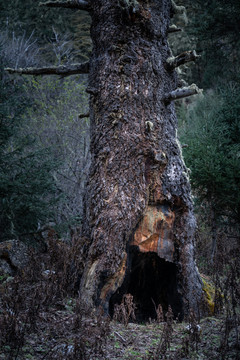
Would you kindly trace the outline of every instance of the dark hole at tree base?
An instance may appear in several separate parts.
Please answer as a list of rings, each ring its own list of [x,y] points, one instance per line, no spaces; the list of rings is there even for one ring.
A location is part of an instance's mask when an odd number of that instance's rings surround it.
[[[114,305],[121,303],[123,295],[129,293],[133,296],[134,302],[137,307],[135,311],[136,321],[141,322],[147,321],[150,319],[156,319],[157,315],[155,309],[160,303],[165,315],[170,304],[175,318],[179,318],[180,322],[183,318],[183,313],[182,298],[178,291],[177,265],[166,261],[153,252],[141,253],[136,246],[131,246],[129,254],[129,263],[127,273],[124,281],[122,285],[111,297],[109,304],[110,315],[113,316],[114,310]]]

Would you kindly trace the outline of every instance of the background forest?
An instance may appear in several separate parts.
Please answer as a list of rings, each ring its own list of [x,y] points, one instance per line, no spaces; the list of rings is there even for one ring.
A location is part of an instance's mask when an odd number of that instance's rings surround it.
[[[1,156],[1,178],[0,182],[1,206],[0,224],[1,234],[1,240],[19,237],[25,239],[29,234],[41,229],[50,222],[63,234],[73,225],[81,221],[83,184],[88,165],[88,150],[89,146],[88,119],[78,119],[79,113],[87,113],[88,103],[88,98],[85,92],[86,77],[82,76],[75,76],[67,79],[63,79],[45,77],[41,78],[13,77],[2,71],[5,66],[18,67],[33,66],[51,64],[58,65],[87,58],[91,49],[89,34],[89,18],[83,17],[81,13],[67,12],[66,18],[62,18],[61,11],[50,11],[43,9],[40,13],[35,1],[25,1],[11,2],[1,1],[1,36],[0,40],[1,62]],[[52,23],[53,16],[56,20],[53,28]],[[81,41],[75,40],[80,36]]]
[[[91,42],[89,32],[90,17],[85,13],[70,10],[39,8],[34,0],[0,0],[0,173],[0,242],[11,239],[19,239],[36,246],[46,228],[53,228],[55,236],[69,241],[82,223],[84,184],[89,165],[89,119],[78,115],[88,114],[88,96],[85,91],[87,79],[83,74],[65,78],[49,77],[33,77],[10,75],[4,71],[5,66],[15,68],[52,64],[56,65],[72,63],[88,59],[91,49]],[[182,66],[178,76],[190,84],[194,82],[204,90],[202,94],[177,102],[176,106],[179,123],[179,138],[182,145],[183,156],[189,171],[198,225],[196,255],[200,271],[211,278],[222,291],[226,290],[226,280],[232,276],[239,291],[240,203],[240,74],[239,66],[240,48],[240,0],[193,0],[177,1],[187,8],[187,18],[181,15],[173,22],[184,30],[168,36],[174,55],[194,48],[201,57],[195,64]],[[233,301],[237,301],[238,292]]]

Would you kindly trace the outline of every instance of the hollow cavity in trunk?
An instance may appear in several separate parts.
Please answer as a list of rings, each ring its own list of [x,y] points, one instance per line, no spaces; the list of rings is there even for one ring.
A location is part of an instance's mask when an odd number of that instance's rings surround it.
[[[110,314],[113,315],[115,304],[120,304],[122,300],[123,295],[129,293],[133,296],[134,302],[137,307],[135,312],[137,321],[146,321],[150,318],[155,320],[157,316],[156,309],[160,303],[164,314],[167,312],[169,304],[171,306],[174,316],[181,320],[183,316],[183,312],[182,299],[178,287],[178,282],[177,265],[160,258],[156,253],[152,252],[141,253],[136,246],[130,246],[129,255],[129,269],[122,285],[112,296],[110,300]]]

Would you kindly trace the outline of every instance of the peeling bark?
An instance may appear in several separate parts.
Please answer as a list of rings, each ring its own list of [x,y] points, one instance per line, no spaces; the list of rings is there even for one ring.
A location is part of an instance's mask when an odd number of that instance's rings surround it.
[[[93,52],[90,62],[89,82],[91,133],[91,165],[85,201],[84,235],[91,239],[85,270],[81,281],[80,294],[82,300],[90,309],[100,305],[108,312],[110,299],[124,284],[131,271],[130,253],[133,248],[137,247],[140,253],[153,254],[167,263],[172,262],[177,269],[176,292],[185,316],[192,307],[196,312],[202,295],[202,286],[194,260],[194,243],[195,223],[189,181],[176,134],[177,122],[174,105],[171,101],[188,92],[198,92],[195,88],[176,90],[178,81],[176,72],[165,68],[166,61],[172,55],[167,42],[171,8],[171,0],[140,2],[137,14],[129,16],[116,1],[106,0],[91,0],[92,29]],[[153,255],[150,260],[155,261]]]

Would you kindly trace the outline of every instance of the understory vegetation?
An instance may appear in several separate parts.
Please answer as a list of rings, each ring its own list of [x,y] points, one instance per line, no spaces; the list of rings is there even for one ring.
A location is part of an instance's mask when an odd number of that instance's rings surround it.
[[[170,306],[167,312],[163,314],[160,304],[156,304],[156,316],[145,323],[136,322],[134,314],[136,307],[133,299],[129,293],[116,308],[112,319],[108,318],[101,309],[91,319],[78,296],[80,278],[84,265],[86,240],[80,238],[79,231],[83,221],[83,205],[84,187],[89,167],[90,135],[88,112],[87,77],[75,75],[70,78],[11,76],[4,71],[5,67],[26,67],[47,64],[62,65],[75,61],[88,59],[91,49],[88,27],[91,20],[80,12],[67,13],[67,19],[57,11],[55,27],[52,27],[53,10],[43,12],[40,18],[36,12],[36,2],[30,0],[19,2],[9,0],[1,13],[0,50],[0,244],[8,240],[17,239],[30,245],[27,256],[29,260],[28,265],[18,269],[13,268],[11,274],[5,273],[0,266],[0,359],[78,359],[82,360],[121,359],[157,360],[162,359],[222,359],[240,359],[240,177],[240,116],[239,29],[240,5],[239,0],[223,1],[178,1],[179,5],[186,4],[190,19],[179,19],[179,26],[187,25],[182,34],[170,35],[172,46],[177,42],[176,51],[180,52],[182,46],[196,49],[201,56],[194,71],[190,64],[181,68],[180,77],[189,82],[195,82],[204,90],[202,95],[178,102],[176,108],[179,121],[179,134],[183,157],[189,170],[198,228],[196,236],[196,260],[203,281],[208,315],[204,318],[190,311],[189,319],[181,323],[174,318]],[[4,252],[0,252],[0,260],[6,261]],[[39,248],[39,242],[45,246]]]
[[[41,255],[33,250],[29,251],[29,265],[16,273],[14,277],[1,276],[0,281],[1,302],[0,300],[0,342],[1,350],[0,359],[138,359],[147,360],[170,359],[239,359],[240,341],[239,337],[240,269],[238,259],[240,254],[236,252],[235,257],[226,257],[224,253],[219,253],[212,276],[203,276],[207,300],[215,302],[212,308],[208,302],[209,316],[202,319],[191,311],[187,322],[179,322],[174,317],[170,306],[164,315],[160,304],[156,308],[156,317],[144,323],[136,323],[134,313],[136,308],[132,294],[126,294],[121,304],[115,307],[113,319],[106,317],[101,307],[93,317],[89,317],[89,311],[83,307],[78,296],[79,278],[83,265],[83,241],[74,238],[70,245],[57,240],[53,231],[48,239],[48,252]]]

